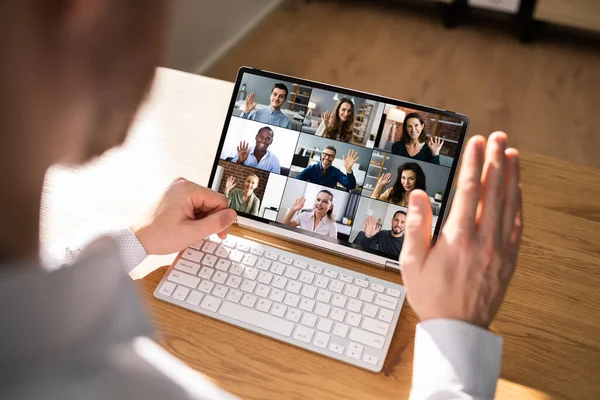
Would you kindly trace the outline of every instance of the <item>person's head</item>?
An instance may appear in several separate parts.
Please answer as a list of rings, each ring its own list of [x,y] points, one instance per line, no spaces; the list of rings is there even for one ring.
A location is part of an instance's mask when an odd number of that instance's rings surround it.
[[[255,145],[255,149],[263,152],[266,151],[273,141],[274,135],[273,130],[269,127],[266,126],[259,129],[255,138],[256,142]]]
[[[396,180],[393,187],[391,201],[395,203],[402,201],[405,193],[407,194],[416,189],[426,190],[426,177],[420,165],[414,162],[408,162],[400,166],[397,171],[398,173]]]
[[[276,83],[273,88],[271,93],[270,100],[270,106],[275,110],[279,110],[284,103],[286,99],[288,94],[288,90],[285,84],[281,83]]]
[[[244,190],[249,191],[254,191],[258,185],[259,183],[259,177],[253,174],[247,176],[245,181],[244,184]]]
[[[317,195],[314,207],[314,211],[318,214],[322,216],[326,214],[328,218],[333,219],[333,200],[334,196],[333,193],[327,190],[321,190]]]
[[[354,104],[351,99],[343,96],[336,104],[333,114],[333,122],[329,128],[325,131],[324,137],[335,139],[345,142],[349,142],[352,137],[352,126],[354,122]]]
[[[391,223],[392,236],[397,237],[401,236],[403,234],[404,230],[404,225],[406,217],[406,212],[401,210],[399,210],[394,213]]]
[[[408,114],[405,118],[403,123],[401,141],[404,143],[408,143],[412,141],[417,141],[421,143],[426,141],[425,125],[425,121],[420,114],[414,112]]]
[[[325,169],[332,165],[336,155],[336,150],[334,146],[326,146],[323,151],[321,157],[321,161],[322,165]]]

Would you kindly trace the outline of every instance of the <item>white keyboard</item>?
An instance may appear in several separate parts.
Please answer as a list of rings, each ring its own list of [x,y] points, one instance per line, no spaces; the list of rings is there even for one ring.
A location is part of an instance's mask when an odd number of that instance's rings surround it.
[[[154,292],[155,297],[187,309],[374,372],[381,371],[396,325],[405,296],[405,287],[272,247],[229,235],[223,242],[214,235],[183,251],[180,258],[168,270]]]

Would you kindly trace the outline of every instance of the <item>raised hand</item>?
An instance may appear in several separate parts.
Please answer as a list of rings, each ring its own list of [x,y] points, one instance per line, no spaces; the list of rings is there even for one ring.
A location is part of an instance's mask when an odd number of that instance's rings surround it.
[[[325,111],[327,112],[323,113],[321,117],[324,123],[327,128],[331,126],[333,122],[333,119],[331,118],[332,114],[330,111]]]
[[[408,301],[421,320],[444,318],[459,320],[487,328],[499,309],[514,271],[523,227],[519,170],[519,155],[517,149],[507,149],[507,136],[501,132],[491,134],[487,144],[482,136],[474,136],[466,146],[453,206],[448,219],[435,246],[431,248],[431,233],[432,215],[428,195],[420,190],[411,191],[405,227],[405,238],[400,258],[404,283],[407,288]]]
[[[382,228],[377,226],[377,220],[378,219],[373,216],[367,216],[365,220],[365,230],[364,230],[366,238],[370,238],[378,233],[381,229]]]
[[[351,173],[352,171],[352,167],[357,160],[359,159],[358,153],[356,150],[350,149],[347,156],[345,154],[343,157],[344,165],[347,172],[347,173]]]
[[[295,201],[291,208],[294,212],[296,212],[302,209],[303,209],[306,200],[304,196],[302,196]]]
[[[254,101],[255,97],[255,93],[250,93],[246,99],[243,108],[244,113],[247,114],[254,110],[256,107],[258,103]]]
[[[241,164],[242,163],[246,161],[249,155],[249,144],[245,141],[241,141],[238,147],[237,148],[238,156],[238,160],[237,162]]]
[[[376,186],[383,188],[384,187],[390,183],[391,183],[392,174],[390,173],[386,173],[382,175],[381,175],[377,182]]]
[[[225,187],[225,192],[228,193],[236,186],[236,181],[234,176],[231,176],[227,179]]]
[[[440,137],[435,137],[431,136],[427,144],[432,153],[433,157],[434,156],[440,155],[439,154],[444,142],[442,141]]]

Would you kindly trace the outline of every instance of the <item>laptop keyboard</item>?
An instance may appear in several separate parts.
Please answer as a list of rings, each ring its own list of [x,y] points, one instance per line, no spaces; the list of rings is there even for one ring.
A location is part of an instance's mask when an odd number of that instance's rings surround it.
[[[405,287],[269,246],[230,235],[223,241],[214,235],[182,251],[180,259],[169,268],[154,292],[155,297],[184,308],[365,369],[375,372],[381,371],[396,325],[405,296]]]

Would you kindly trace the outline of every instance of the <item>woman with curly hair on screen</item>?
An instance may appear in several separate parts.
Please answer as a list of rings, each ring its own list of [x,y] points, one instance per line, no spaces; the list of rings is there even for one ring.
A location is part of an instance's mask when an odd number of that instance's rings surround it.
[[[352,127],[354,122],[354,104],[351,99],[344,97],[337,102],[333,113],[327,110],[322,116],[322,121],[315,134],[322,137],[336,140],[348,143],[351,142],[353,133]]]
[[[391,149],[392,154],[399,155],[407,158],[411,158],[416,160],[428,162],[439,165],[440,161],[439,155],[443,142],[440,137],[435,137],[431,136],[428,140],[425,130],[425,122],[423,118],[420,114],[414,112],[408,114],[405,118],[402,127],[402,132],[400,140],[394,143]]]
[[[398,169],[398,175],[396,181],[393,186],[384,191],[385,186],[391,183],[391,173],[383,174],[378,180],[375,188],[370,197],[376,199],[395,204],[399,206],[407,207],[409,195],[414,189],[426,190],[426,177],[420,165],[416,163],[409,162],[401,165]]]

